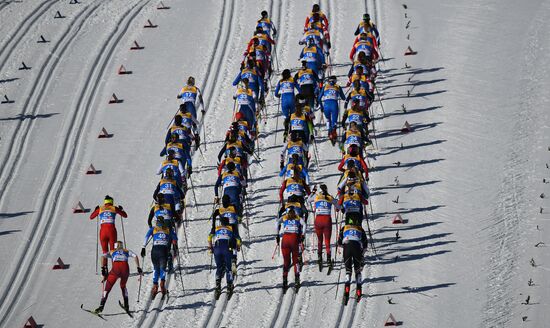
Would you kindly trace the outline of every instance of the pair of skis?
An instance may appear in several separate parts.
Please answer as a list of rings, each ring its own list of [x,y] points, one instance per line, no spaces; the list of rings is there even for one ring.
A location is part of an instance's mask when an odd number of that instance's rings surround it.
[[[106,320],[101,312],[97,312],[97,311],[84,308],[83,304],[82,303],[80,308],[84,311],[96,316],[106,321]],[[134,311],[127,310],[121,302],[122,301],[118,301],[119,306],[124,310],[126,314],[132,318],[133,318],[133,313]]]

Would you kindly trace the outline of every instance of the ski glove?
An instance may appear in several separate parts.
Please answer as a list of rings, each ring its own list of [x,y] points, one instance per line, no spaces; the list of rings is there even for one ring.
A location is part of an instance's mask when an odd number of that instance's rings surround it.
[[[145,247],[144,246],[141,250],[141,256],[142,258],[145,257],[146,253]]]
[[[280,245],[280,236],[277,235],[276,238],[277,245]]]
[[[107,277],[108,275],[108,271],[107,266],[102,266],[101,268],[101,272],[103,277]]]
[[[141,267],[137,267],[138,274],[143,275],[143,271]]]
[[[120,205],[118,205],[117,208],[121,211],[123,211],[123,207]]]

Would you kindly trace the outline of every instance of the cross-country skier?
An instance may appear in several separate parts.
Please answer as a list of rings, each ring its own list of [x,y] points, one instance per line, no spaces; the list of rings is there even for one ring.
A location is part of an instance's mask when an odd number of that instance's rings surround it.
[[[277,245],[280,245],[284,260],[283,267],[283,292],[286,292],[288,285],[288,273],[292,265],[294,268],[296,293],[300,287],[300,271],[298,265],[299,248],[305,238],[305,224],[303,220],[297,216],[294,209],[290,208],[283,216],[277,219],[276,234],[277,234],[276,239]]]
[[[103,206],[96,206],[95,210],[91,214],[89,218],[92,220],[98,216],[100,226],[99,239],[103,253],[102,264],[102,275],[107,276],[107,258],[105,257],[109,251],[114,249],[114,245],[117,240],[117,232],[115,224],[115,219],[117,214],[123,218],[127,218],[127,214],[121,205],[115,207],[111,196],[107,195],[105,197]]]
[[[302,66],[297,72],[294,77],[294,79],[300,87],[300,92],[307,101],[309,106],[312,108],[314,107],[315,95],[316,93],[317,95],[319,79],[317,75],[313,70],[309,68],[307,64],[307,60],[302,60]]]
[[[322,71],[325,66],[325,57],[322,50],[315,43],[314,39],[311,38],[307,40],[306,45],[302,50],[299,57],[299,60],[306,61],[307,67],[311,69],[317,76],[317,77],[321,78],[323,73]]]
[[[342,209],[346,216],[346,217],[351,216],[357,219],[357,222],[361,223],[364,217],[363,204],[368,204],[369,191],[365,181],[361,177],[356,170],[349,169],[345,172],[341,182],[338,186],[338,198],[339,196],[338,204]]]
[[[254,60],[247,60],[246,65],[238,74],[233,82],[233,86],[237,86],[240,82],[247,78],[248,82],[248,87],[253,91],[256,96],[263,93],[263,85],[261,76],[258,68],[255,64]]]
[[[353,64],[355,57],[355,55],[360,52],[364,52],[367,57],[375,61],[380,57],[373,43],[374,38],[367,33],[361,33],[356,41],[353,46],[350,52],[349,57]]]
[[[142,280],[143,272],[140,266],[139,260],[136,254],[130,250],[126,249],[121,241],[117,241],[113,250],[109,253],[102,255],[105,259],[110,258],[112,261],[112,266],[111,270],[108,274],[103,276],[103,280],[105,283],[99,307],[93,312],[97,313],[101,313],[103,310],[109,294],[116,281],[120,278],[120,289],[121,287],[124,303],[123,307],[127,313],[129,310],[128,293],[126,285],[129,275],[129,267],[128,262],[129,258],[134,257],[138,273]]]
[[[258,21],[257,24],[257,28],[258,26],[262,28],[264,32],[265,32],[269,35],[275,37],[277,33],[275,26],[271,20],[268,15],[268,12],[264,10],[264,11],[261,12],[261,17]]]
[[[320,9],[320,8],[319,4],[314,4],[311,12],[306,18],[306,20],[304,26],[304,32],[306,31],[314,20],[314,16],[317,16],[317,20],[322,24],[323,28],[323,30],[328,30],[329,28],[329,22],[327,17]]]
[[[158,217],[162,216],[167,226],[174,227],[173,223],[178,220],[175,214],[175,210],[172,204],[166,202],[164,198],[164,194],[160,193],[157,196],[157,201],[153,205],[150,210],[148,218],[148,224],[149,228],[156,226],[156,224]]]
[[[163,217],[159,216],[157,219],[156,226],[149,229],[146,234],[140,256],[145,257],[146,253],[146,247],[151,237],[152,241],[151,259],[154,267],[153,278],[153,286],[151,292],[151,297],[154,298],[158,292],[159,280],[160,278],[160,292],[165,296],[167,292],[165,285],[167,263],[170,255],[170,249],[173,245],[173,251],[176,257],[178,253],[178,248],[177,243],[178,239],[175,231],[166,224]]]
[[[157,175],[165,175],[166,170],[170,168],[174,173],[174,177],[178,184],[182,189],[185,189],[184,185],[186,184],[186,179],[184,178],[185,174],[185,171],[180,161],[175,158],[175,152],[173,149],[169,149],[166,159],[162,161],[157,171]]]
[[[319,103],[323,102],[322,103],[324,115],[327,120],[327,127],[329,139],[331,140],[333,145],[335,144],[337,137],[336,130],[338,122],[339,112],[339,100],[345,100],[345,95],[341,87],[337,84],[337,80],[336,76],[330,76],[328,79],[328,83],[324,85],[320,92],[319,97]]]
[[[251,123],[251,127],[255,132],[256,118],[256,102],[258,99],[257,95],[250,87],[248,78],[242,78],[242,84],[238,88],[235,95],[232,97],[236,100],[238,108],[238,112],[241,112],[245,117],[247,122]]]
[[[329,266],[329,270],[332,270],[333,263],[331,259],[331,249],[332,223],[332,206],[338,208],[337,200],[328,193],[327,186],[321,183],[319,192],[314,192],[308,197],[308,201],[313,204],[313,208],[315,216],[314,226],[318,241],[318,262],[319,268],[321,271],[323,261],[322,257],[323,243],[324,240],[326,251],[327,265]]]
[[[298,164],[303,165],[306,169],[309,163],[309,159],[308,148],[303,142],[300,134],[296,132],[291,132],[290,139],[283,149],[281,153],[280,160],[280,170],[285,166],[285,160],[289,161],[296,154],[299,158]]]
[[[343,247],[343,259],[346,271],[346,277],[343,304],[347,304],[349,297],[351,281],[352,269],[353,268],[355,272],[356,284],[356,290],[357,300],[360,300],[362,293],[362,279],[363,257],[367,247],[367,236],[361,225],[360,221],[346,215],[346,224],[340,231],[338,241],[339,246]]]
[[[239,225],[242,220],[242,212],[239,212],[236,206],[231,203],[231,198],[227,195],[222,196],[222,204],[219,208],[215,210],[212,216],[212,220],[215,220],[216,217],[219,216],[227,218],[229,224],[232,228],[233,233],[235,237],[240,240]],[[233,254],[232,258],[231,265],[232,270],[236,272],[237,249],[233,247]]]
[[[290,157],[290,158],[288,163],[282,168],[279,174],[280,177],[288,178],[289,177],[293,174],[294,169],[297,168],[300,173],[301,177],[305,180],[306,184],[309,184],[310,180],[309,176],[308,171],[303,165],[299,155],[295,153]]]
[[[355,32],[354,33],[356,36],[362,33],[366,33],[370,32],[371,33],[375,36],[377,45],[380,45],[380,38],[379,33],[375,24],[371,21],[369,13],[365,13],[362,20],[359,24]]]
[[[277,98],[281,98],[281,109],[285,119],[287,119],[290,115],[294,113],[295,107],[295,88],[300,94],[300,87],[291,76],[290,69],[285,69],[282,73],[282,78],[277,84],[275,90],[275,95]]]
[[[192,158],[190,154],[190,143],[181,142],[178,137],[178,134],[175,133],[171,135],[170,141],[161,151],[159,156],[164,156],[168,155],[169,150],[174,150],[174,158],[180,162],[182,166],[187,168],[187,173],[189,177],[192,173]]]
[[[196,103],[198,99],[202,108],[201,112],[202,112],[204,116],[205,109],[202,94],[199,88],[195,86],[195,77],[190,76],[187,81],[187,85],[185,85],[177,96],[178,99],[181,99],[183,105],[185,105],[189,113],[190,113],[196,122],[197,118],[196,110],[197,106]]]
[[[348,149],[347,152],[342,159],[338,167],[338,171],[344,172],[350,168],[352,162],[355,167],[359,169],[364,176],[367,182],[369,178],[369,172],[368,167],[359,151],[359,147],[355,145],[351,145]]]
[[[232,265],[233,249],[240,250],[241,241],[235,234],[232,227],[229,223],[228,218],[224,216],[218,216],[220,224],[216,224],[215,216],[212,221],[212,227],[208,239],[208,247],[210,252],[213,252],[216,265],[216,281],[215,298],[218,299],[221,292],[221,280],[225,271],[226,276],[228,295],[229,299],[234,291]]]
[[[162,179],[161,179],[156,188],[153,195],[153,198],[158,201],[157,195],[160,193],[164,194],[164,198],[167,203],[171,204],[180,215],[182,212],[180,201],[185,198],[185,193],[180,187],[177,182],[174,178],[174,172],[171,168],[167,168]]]
[[[219,201],[219,191],[218,191],[221,185],[223,190],[223,195],[228,195],[230,199],[230,202],[236,206],[239,212],[242,212],[242,203],[240,197],[246,187],[246,182],[240,172],[236,171],[236,167],[234,163],[228,163],[226,167],[228,171],[221,174],[218,178],[214,187],[215,189],[215,202],[218,203]]]

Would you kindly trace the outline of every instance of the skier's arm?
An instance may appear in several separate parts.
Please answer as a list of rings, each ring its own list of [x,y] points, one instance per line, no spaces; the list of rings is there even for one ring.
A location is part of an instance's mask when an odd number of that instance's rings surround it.
[[[89,218],[91,220],[92,220],[97,217],[97,216],[99,213],[100,207],[98,206],[96,206],[95,210],[92,212]]]
[[[152,220],[154,216],[154,209],[155,208],[151,207],[147,221],[149,227],[152,227]]]
[[[167,150],[166,146],[165,146],[160,153],[159,157],[160,156],[166,156],[167,154]]]
[[[223,147],[221,149],[218,155],[218,161],[220,162],[222,157],[226,150],[227,144],[226,142]]]
[[[276,97],[280,97],[280,88],[281,82],[279,81],[276,86],[275,91],[275,95]]]
[[[145,248],[148,243],[149,239],[152,235],[154,227],[150,227],[147,232],[144,239],[143,247]]]
[[[346,161],[345,157],[344,159],[343,157],[338,167],[338,170],[342,172],[346,171],[343,168],[344,165]]]
[[[156,202],[157,200],[157,196],[160,190],[160,183],[159,183],[156,188],[153,194],[153,198]]]
[[[283,200],[283,193],[286,187],[286,179],[284,180],[280,188],[279,193],[280,202],[284,201]]]
[[[241,80],[241,73],[240,71],[234,80],[232,84],[233,86],[237,86],[238,84]]]
[[[163,165],[162,162],[159,166],[158,171],[157,169],[156,175],[160,175],[162,172]]]
[[[124,218],[127,218],[127,213],[124,211],[122,206],[120,205],[116,207],[116,214],[117,214]]]
[[[221,184],[222,178],[221,174],[219,177],[218,175],[218,178],[214,187],[215,188],[214,193],[215,191],[215,197],[218,197],[219,195],[218,190]]]
[[[339,93],[341,100],[345,100],[346,98],[345,94],[344,93],[342,88],[340,87],[338,87],[339,91]]]

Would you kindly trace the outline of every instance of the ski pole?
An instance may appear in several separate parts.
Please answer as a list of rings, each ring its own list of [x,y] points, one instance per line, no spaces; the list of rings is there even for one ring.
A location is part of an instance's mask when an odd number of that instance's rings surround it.
[[[192,177],[190,176],[189,178],[191,186],[191,188],[193,195],[195,204],[195,208],[197,212],[198,211],[198,207],[197,204],[198,204],[196,196],[195,189],[193,183]]]
[[[372,248],[376,257],[378,258],[378,256],[372,235],[371,228],[370,230],[369,218],[368,214],[365,208],[365,206],[363,206],[364,210],[367,215],[366,221],[367,223],[367,227],[368,233],[371,243]]]
[[[273,252],[272,256],[272,260],[274,260],[274,259],[276,252],[278,256],[278,252],[277,252],[280,246],[279,244],[276,244],[276,246]]]
[[[212,270],[213,257],[213,253],[214,252],[210,251],[210,263],[209,272],[213,271]]]
[[[140,298],[140,294],[142,282],[142,277],[140,274],[139,281],[138,293],[137,298],[137,303],[139,303]],[[142,262],[144,258],[142,256]]]
[[[99,216],[97,216],[96,219],[96,261],[95,259],[96,265],[96,275],[98,275],[98,271],[99,255],[98,256],[99,250]]]
[[[180,280],[182,287],[182,291],[185,292],[183,280],[181,269],[182,266],[180,257],[180,253],[178,250],[178,270],[180,278]],[[186,241],[187,243],[187,240]]]
[[[274,145],[278,144],[277,143],[277,138],[278,122],[281,111],[281,101],[279,101],[278,105],[278,109],[276,119],[275,136],[274,141]]]
[[[384,117],[386,116],[385,110],[384,109],[381,97],[377,86],[375,84],[375,90],[378,96],[378,99],[380,103],[381,107]]]
[[[124,222],[123,218],[121,217],[120,221],[121,223],[123,238],[124,244],[126,248],[127,246],[125,236]]]
[[[189,255],[189,249],[187,236],[186,232],[185,225],[183,225],[184,237],[185,242],[186,246],[186,250]],[[179,256],[179,251],[178,253],[178,258]]]
[[[335,299],[337,299],[338,292],[340,279],[341,275],[342,268],[344,263],[344,261],[341,261],[339,271],[337,283],[337,287],[335,295]]]

